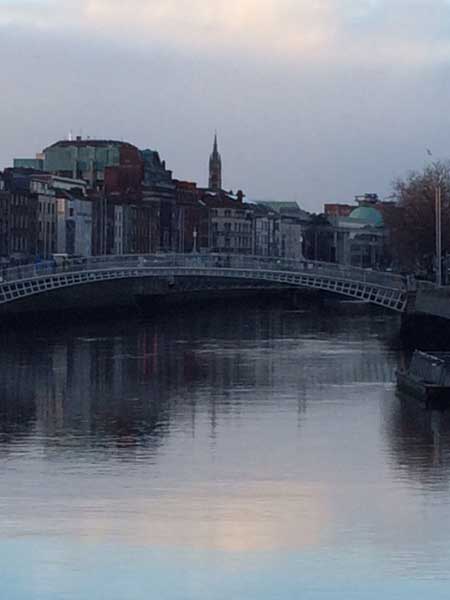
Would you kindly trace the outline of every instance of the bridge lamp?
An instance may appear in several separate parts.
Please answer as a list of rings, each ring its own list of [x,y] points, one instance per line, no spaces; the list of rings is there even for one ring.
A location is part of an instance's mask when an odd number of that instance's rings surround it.
[[[193,252],[197,253],[197,229],[198,228],[194,227],[193,232]]]

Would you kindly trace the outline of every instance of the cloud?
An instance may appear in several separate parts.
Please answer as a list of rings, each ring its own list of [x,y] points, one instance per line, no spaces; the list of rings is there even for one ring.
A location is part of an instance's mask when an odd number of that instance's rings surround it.
[[[158,44],[184,51],[207,52],[213,55],[226,52],[237,52],[263,56],[270,55],[296,61],[310,61],[379,64],[388,62],[422,66],[431,62],[446,60],[450,55],[450,28],[442,24],[450,22],[450,6],[446,0],[434,0],[431,6],[428,0],[291,0],[129,0],[125,2],[120,0],[17,0],[0,3],[0,23],[21,24],[37,28],[58,29],[63,25],[71,29],[75,28],[87,36],[96,35],[118,43],[126,43],[143,47]]]
[[[138,145],[158,148],[177,177],[205,183],[212,133],[217,127],[224,166],[224,184],[231,189],[242,188],[252,198],[298,199],[307,208],[318,210],[324,201],[351,199],[354,194],[370,191],[388,194],[391,180],[411,168],[420,168],[424,161],[424,145],[432,146],[435,154],[445,158],[448,145],[446,132],[450,126],[448,72],[450,57],[450,2],[441,0],[237,0],[0,0],[0,39],[3,79],[7,82],[0,103],[1,148],[0,166],[9,165],[13,156],[32,155],[71,129],[95,136],[122,137]]]
[[[286,0],[276,3],[272,0],[232,0],[211,2],[206,0],[192,0],[185,2],[178,0],[154,0],[150,2],[135,0],[126,4],[116,0],[87,0],[84,7],[84,14],[87,23],[96,27],[106,27],[113,30],[126,24],[134,31],[164,40],[168,43],[188,45],[198,48],[206,47],[227,49],[235,47],[252,49],[289,50],[316,49],[325,44],[330,36],[330,17],[329,2],[319,0],[312,9],[310,3],[302,2],[297,4]]]

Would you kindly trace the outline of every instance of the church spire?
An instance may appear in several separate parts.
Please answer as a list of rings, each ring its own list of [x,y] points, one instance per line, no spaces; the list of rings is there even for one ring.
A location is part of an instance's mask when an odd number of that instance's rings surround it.
[[[222,187],[222,181],[221,172],[222,168],[221,161],[221,157],[218,151],[217,134],[216,132],[214,138],[213,151],[209,160],[209,189],[216,190],[220,190]]]

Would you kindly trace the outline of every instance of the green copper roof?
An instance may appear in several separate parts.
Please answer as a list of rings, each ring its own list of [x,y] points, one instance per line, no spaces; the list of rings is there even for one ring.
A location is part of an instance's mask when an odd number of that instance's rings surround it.
[[[362,221],[366,221],[370,225],[377,227],[383,225],[383,218],[380,212],[376,209],[372,207],[360,206],[352,211],[349,218],[356,219]]]

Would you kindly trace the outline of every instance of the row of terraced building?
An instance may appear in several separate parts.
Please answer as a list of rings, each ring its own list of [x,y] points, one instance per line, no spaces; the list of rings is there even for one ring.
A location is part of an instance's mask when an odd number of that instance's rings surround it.
[[[200,187],[195,183],[176,179],[155,150],[139,150],[135,145],[120,141],[77,138],[53,143],[34,158],[14,159],[14,166],[0,173],[0,256],[3,263],[50,259],[54,254],[83,255],[124,254],[166,252],[222,252],[300,257],[302,252],[302,230],[310,217],[296,205],[282,215],[271,206],[246,202],[242,191],[234,193],[222,189],[222,166],[216,138],[210,158],[208,187]]]

